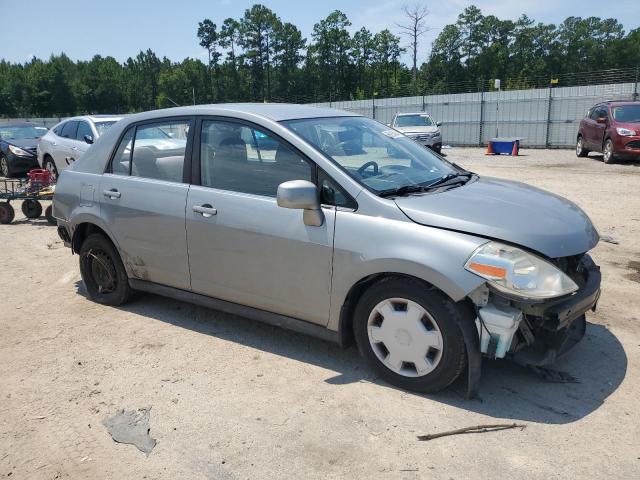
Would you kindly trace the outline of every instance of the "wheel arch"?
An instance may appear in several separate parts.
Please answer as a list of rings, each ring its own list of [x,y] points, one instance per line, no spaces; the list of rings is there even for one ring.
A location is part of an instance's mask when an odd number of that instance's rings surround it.
[[[119,250],[117,245],[109,231],[96,223],[91,221],[84,221],[77,224],[72,235],[71,244],[72,252],[78,254],[86,238],[95,233],[100,233],[107,237],[116,248],[116,250]]]
[[[353,330],[353,318],[356,307],[360,299],[367,289],[376,284],[384,280],[393,279],[407,279],[418,282],[424,285],[426,289],[434,289],[440,292],[456,303],[456,300],[444,290],[420,277],[406,273],[400,272],[389,271],[370,274],[362,278],[352,285],[347,294],[341,306],[339,316],[338,327],[339,341],[341,346],[346,347],[354,344],[355,340]]]

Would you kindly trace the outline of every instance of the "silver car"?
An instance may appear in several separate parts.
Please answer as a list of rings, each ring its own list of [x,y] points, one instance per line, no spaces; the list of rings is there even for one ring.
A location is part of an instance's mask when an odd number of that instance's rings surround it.
[[[55,181],[62,170],[79,158],[104,131],[122,118],[122,116],[104,115],[94,115],[90,116],[81,116],[69,118],[57,124],[42,137],[37,147],[37,156],[39,165],[48,171]]]
[[[278,104],[241,104],[174,108],[132,115],[109,129],[59,179],[53,206],[60,236],[79,258],[80,269],[89,297],[102,304],[121,305],[137,290],[159,294],[260,320],[349,346],[354,340],[362,354],[383,379],[402,388],[430,392],[444,389],[466,370],[470,397],[478,391],[482,356],[513,359],[523,364],[548,365],[582,338],[586,329],[585,312],[595,307],[600,291],[600,272],[587,253],[600,239],[587,215],[574,204],[562,198],[524,184],[480,176],[445,161],[393,129],[368,118],[330,109]]]
[[[436,122],[428,113],[422,112],[414,113],[399,113],[395,115],[390,125],[395,129],[403,133],[418,143],[424,146],[432,149],[440,154],[442,147],[442,134],[440,128],[442,122]]]

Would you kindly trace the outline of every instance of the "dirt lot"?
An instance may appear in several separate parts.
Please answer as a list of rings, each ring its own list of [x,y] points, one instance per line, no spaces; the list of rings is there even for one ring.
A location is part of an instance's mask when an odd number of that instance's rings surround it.
[[[101,306],[85,299],[76,261],[44,219],[30,222],[17,213],[16,225],[0,226],[2,305],[0,314],[0,478],[76,479],[430,478],[640,478],[640,170],[640,164],[604,165],[598,158],[578,159],[569,151],[523,151],[522,157],[485,157],[479,149],[447,149],[451,160],[481,174],[521,180],[570,198],[590,214],[601,234],[610,236],[620,244],[601,242],[593,253],[603,272],[603,293],[597,314],[590,315],[587,337],[558,367],[581,380],[575,384],[549,383],[508,362],[485,362],[480,402],[464,400],[461,385],[440,395],[417,395],[392,388],[373,377],[353,348],[345,351],[318,340],[194,306],[148,295],[119,310]],[[151,436],[159,442],[148,458],[132,446],[113,442],[101,421],[119,410],[151,406]],[[515,422],[527,424],[525,429],[444,438],[418,443],[416,435],[481,424]]]

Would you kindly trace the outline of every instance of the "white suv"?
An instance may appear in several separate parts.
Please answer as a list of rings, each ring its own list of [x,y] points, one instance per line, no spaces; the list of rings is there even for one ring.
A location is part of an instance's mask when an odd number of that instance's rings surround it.
[[[124,117],[109,115],[93,115],[73,117],[65,120],[56,125],[41,138],[37,148],[38,163],[51,173],[53,180],[57,179],[58,173],[80,157],[99,136],[108,128]]]

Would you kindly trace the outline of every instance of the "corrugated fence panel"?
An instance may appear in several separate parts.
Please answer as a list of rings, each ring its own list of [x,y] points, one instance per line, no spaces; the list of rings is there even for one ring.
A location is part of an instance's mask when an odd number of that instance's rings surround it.
[[[345,110],[373,118],[383,123],[390,123],[395,114],[426,111],[437,121],[442,122],[443,140],[445,144],[467,146],[484,144],[496,136],[521,138],[522,145],[532,147],[573,147],[579,123],[591,106],[604,100],[633,100],[636,87],[634,83],[614,84],[491,92],[435,95],[324,103],[314,105]]]

